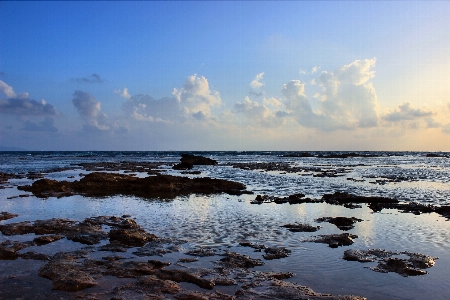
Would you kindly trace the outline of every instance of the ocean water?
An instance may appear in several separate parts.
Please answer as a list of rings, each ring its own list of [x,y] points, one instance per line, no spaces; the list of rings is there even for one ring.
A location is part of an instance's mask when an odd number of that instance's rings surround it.
[[[17,190],[16,185],[30,184],[33,179],[11,179],[5,189],[0,189],[0,210],[20,215],[3,223],[54,218],[66,218],[81,220],[92,216],[129,214],[145,229],[159,236],[180,238],[188,241],[182,246],[187,249],[200,246],[231,250],[262,259],[262,255],[250,248],[239,246],[239,242],[245,241],[272,246],[283,246],[293,251],[289,257],[277,260],[265,261],[265,265],[254,269],[265,271],[288,271],[297,274],[288,281],[293,281],[322,293],[361,295],[373,299],[423,299],[433,295],[433,299],[450,299],[450,222],[436,213],[416,215],[390,210],[374,213],[366,207],[352,209],[320,203],[311,203],[296,205],[270,203],[260,205],[250,204],[257,194],[284,196],[300,192],[317,199],[324,194],[339,191],[368,196],[381,196],[395,198],[406,203],[410,201],[440,205],[450,205],[450,157],[427,157],[425,152],[359,152],[373,157],[326,158],[322,157],[292,157],[291,152],[206,152],[194,153],[215,159],[220,163],[215,166],[195,166],[195,170],[201,171],[201,175],[184,175],[170,168],[181,159],[179,152],[0,152],[0,172],[20,174],[50,171],[44,177],[61,180],[77,180],[84,171],[76,164],[88,162],[160,162],[164,173],[182,176],[205,176],[243,182],[254,195],[233,196],[224,194],[207,196],[201,195],[180,196],[174,199],[146,199],[130,196],[118,196],[99,198],[77,196],[42,199],[34,197],[17,198],[23,191]],[[440,258],[425,276],[403,277],[395,273],[378,273],[367,268],[377,264],[345,261],[341,258],[346,249],[365,249],[381,248],[392,251],[406,251],[417,252]],[[325,244],[305,242],[315,235],[343,232],[332,224],[315,222],[316,218],[336,216],[356,217],[362,219],[349,233],[359,235],[353,245],[331,249]],[[315,233],[290,232],[280,225],[296,222],[323,226]],[[236,168],[237,163],[244,167],[257,164],[286,165],[296,168],[294,172]],[[0,285],[10,275],[8,268],[13,262],[0,261]],[[326,170],[337,171],[338,177],[317,177]],[[7,237],[0,234],[0,242],[9,239],[19,239],[24,237]],[[309,152],[315,155],[340,154],[328,152]],[[52,246],[64,248],[68,246],[62,241]]]

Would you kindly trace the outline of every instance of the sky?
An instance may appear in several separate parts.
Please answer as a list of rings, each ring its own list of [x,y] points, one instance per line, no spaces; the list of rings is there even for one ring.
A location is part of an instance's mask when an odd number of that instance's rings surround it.
[[[0,6],[0,147],[17,147],[28,150],[82,151],[105,150],[125,151],[212,150],[310,151],[317,150],[358,151],[450,151],[450,17],[450,2],[446,1],[276,1],[226,1],[52,2],[1,1]]]

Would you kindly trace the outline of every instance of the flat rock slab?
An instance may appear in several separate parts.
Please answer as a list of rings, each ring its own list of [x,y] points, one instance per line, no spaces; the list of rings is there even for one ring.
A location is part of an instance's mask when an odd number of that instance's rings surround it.
[[[323,243],[327,244],[332,248],[336,248],[340,246],[348,246],[353,244],[355,238],[359,237],[356,235],[351,234],[347,233],[341,233],[343,234],[339,234],[321,235],[317,236],[312,239],[306,241],[310,242]]]

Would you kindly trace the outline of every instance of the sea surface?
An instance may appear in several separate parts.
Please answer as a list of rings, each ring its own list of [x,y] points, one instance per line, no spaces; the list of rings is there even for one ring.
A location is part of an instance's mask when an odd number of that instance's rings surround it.
[[[221,178],[243,183],[254,193],[238,196],[223,194],[206,196],[202,195],[180,196],[174,199],[147,199],[130,196],[117,196],[102,198],[75,196],[59,198],[16,197],[25,193],[17,189],[18,185],[32,184],[32,179],[11,179],[5,189],[0,189],[0,210],[20,215],[15,218],[0,222],[2,224],[31,220],[55,218],[67,218],[78,220],[101,215],[130,215],[146,230],[159,236],[175,237],[186,240],[185,248],[208,247],[227,249],[262,259],[261,254],[238,244],[243,241],[272,246],[281,246],[292,250],[290,257],[277,260],[267,260],[263,266],[254,270],[292,272],[296,275],[288,280],[307,286],[320,293],[360,295],[372,299],[450,299],[450,222],[436,213],[416,215],[389,209],[374,213],[367,207],[353,209],[321,203],[307,203],[298,205],[267,203],[260,205],[250,203],[258,193],[278,197],[301,193],[313,199],[319,199],[325,194],[339,191],[364,196],[379,196],[395,198],[403,202],[414,202],[437,205],[450,205],[450,162],[449,153],[435,153],[438,157],[427,157],[425,152],[356,152],[359,156],[343,158],[328,158],[345,152],[308,152],[314,157],[302,157],[300,152],[169,152],[0,152],[0,172],[26,175],[31,172],[46,172],[43,177],[60,180],[78,180],[81,173],[88,173],[77,164],[91,162],[162,162],[163,173],[180,176]],[[426,275],[403,277],[395,273],[380,273],[369,270],[377,264],[342,260],[345,249],[370,249],[379,248],[391,251],[406,251],[417,252],[439,258]],[[358,235],[354,245],[332,249],[325,244],[307,242],[313,235],[339,233],[343,232],[330,223],[315,223],[316,218],[338,216],[362,218],[349,233]],[[180,160],[181,153],[190,153],[218,160],[216,166],[195,166],[194,170],[201,171],[200,175],[187,175],[170,168]],[[295,222],[323,226],[315,233],[291,232],[280,226]],[[0,284],[13,275],[14,261],[0,261]],[[295,167],[296,173],[281,169],[273,171],[244,167],[250,165],[269,164],[273,166],[277,164]],[[336,177],[318,176],[328,170],[333,171]],[[53,244],[63,250],[66,244],[62,241]],[[11,238],[0,234],[0,242]],[[35,288],[33,283],[27,282],[30,289]],[[243,168],[232,167],[239,163]]]

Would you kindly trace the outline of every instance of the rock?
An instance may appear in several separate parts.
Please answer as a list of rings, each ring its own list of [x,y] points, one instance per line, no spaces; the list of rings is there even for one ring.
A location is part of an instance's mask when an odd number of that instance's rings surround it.
[[[61,235],[50,235],[48,236],[42,236],[34,239],[33,242],[37,245],[39,246],[51,243],[59,240],[63,238],[63,236]]]
[[[211,248],[198,248],[200,249],[191,250],[185,253],[185,254],[194,256],[203,257],[208,256],[212,256],[216,255],[216,250]]]
[[[335,204],[342,205],[346,203],[398,203],[398,200],[389,198],[379,197],[373,197],[359,196],[351,194],[344,192],[336,192],[333,194],[326,194],[322,196],[322,200],[330,204]]]
[[[224,258],[220,259],[219,263],[227,268],[253,268],[257,266],[261,266],[264,265],[264,261],[263,263],[260,259],[253,259],[246,255],[242,255],[235,252],[227,252]]]
[[[240,242],[239,245],[245,247],[250,247],[256,250],[254,251],[257,252],[261,252],[261,250],[268,248],[264,245],[260,244],[256,244],[249,242]]]
[[[289,224],[283,225],[280,227],[288,228],[289,231],[294,232],[314,232],[320,229],[322,227],[318,226],[312,226],[308,224],[294,223],[296,224]]]
[[[226,193],[236,195],[240,195],[244,193],[246,188],[244,184],[220,179],[214,179],[206,177],[202,178],[192,178],[167,175],[159,175],[140,178],[122,174],[93,172],[78,181],[71,182],[42,179],[36,181],[30,186],[22,186],[18,188],[31,192],[38,197],[46,198],[52,196],[60,197],[77,194],[88,196],[106,196],[122,194],[123,195],[134,195],[149,198],[161,196],[168,197],[174,197],[179,195],[195,193],[206,194]]]
[[[194,165],[215,165],[218,163],[215,160],[201,156],[197,156],[189,154],[181,154],[182,157],[179,164],[173,166],[173,169],[182,170],[192,169]]]
[[[181,270],[159,270],[154,273],[154,275],[161,279],[166,280],[171,280],[177,282],[186,282],[195,284],[200,287],[203,288],[207,289],[211,289],[215,286],[213,280],[209,280],[207,279],[201,278],[197,275]]]
[[[39,273],[41,277],[47,278],[53,281],[52,289],[73,292],[78,291],[94,286],[98,284],[90,275],[85,272],[78,269],[77,266],[78,262],[68,259],[52,259],[49,263],[40,268]]]
[[[109,238],[111,242],[116,241],[125,245],[132,246],[142,246],[149,241],[155,240],[157,238],[155,235],[151,234],[140,228],[124,229],[118,228],[120,229],[111,229],[109,233]]]
[[[409,256],[410,257],[408,261],[415,267],[418,268],[429,268],[435,265],[436,257],[432,257],[427,255],[405,251],[405,252],[402,253],[405,254]]]
[[[353,239],[358,237],[357,235],[353,235],[348,233],[344,233],[340,234],[320,235],[311,240],[306,240],[309,241],[319,243],[324,243],[328,244],[330,248],[336,248],[340,246],[348,246],[352,244],[353,244],[354,240]]]
[[[18,251],[28,247],[33,246],[33,243],[27,242],[22,242],[6,240],[6,241],[0,243],[0,260],[14,260],[18,258],[19,256]]]
[[[354,228],[354,224],[357,222],[360,222],[364,220],[353,217],[349,218],[350,217],[324,217],[316,219],[316,222],[327,222],[335,225],[341,230],[346,231]]]
[[[19,254],[19,257],[23,259],[41,260],[45,261],[49,261],[51,258],[51,256],[40,253],[34,252],[35,251],[30,251],[28,252]]]
[[[267,260],[278,259],[288,257],[290,254],[291,252],[292,251],[283,247],[274,247],[272,248],[266,248],[265,251],[266,254],[262,256]]]
[[[0,212],[0,221],[7,220],[18,216],[18,214],[13,214],[6,212]]]
[[[369,251],[358,250],[354,249],[349,249],[344,251],[344,254],[343,259],[350,261],[369,262],[373,262],[377,259],[376,258],[375,256],[371,255]]]
[[[424,275],[428,273],[423,270],[416,268],[412,265],[408,264],[405,260],[397,258],[388,258],[379,262],[377,266],[370,269],[374,271],[386,273],[389,272],[394,272],[399,274],[404,277],[413,276]]]

